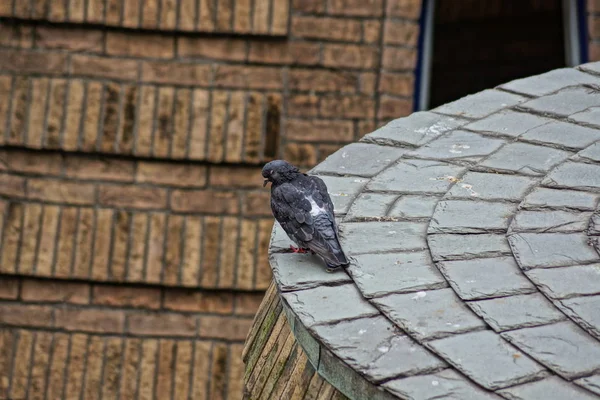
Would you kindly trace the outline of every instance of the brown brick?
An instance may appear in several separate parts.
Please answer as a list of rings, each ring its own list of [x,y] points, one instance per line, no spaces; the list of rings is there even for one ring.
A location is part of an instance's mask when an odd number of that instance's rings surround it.
[[[156,1],[152,1],[148,2],[144,1],[142,9],[142,14],[141,25],[143,28],[154,29],[158,28],[159,19],[159,9],[158,9],[160,2]]]
[[[33,351],[33,358],[31,364],[31,371],[28,394],[28,398],[34,400],[42,400],[45,398],[46,390],[46,381],[49,377],[47,372],[49,367],[50,356],[52,349],[53,335],[49,332],[36,332],[36,339]]]
[[[290,1],[283,1],[279,0],[272,3],[272,18],[271,23],[270,32],[275,35],[288,36],[289,32],[290,5]]]
[[[387,93],[402,96],[412,96],[414,92],[414,78],[413,74],[401,73],[402,74],[387,73],[383,72],[381,76],[379,84],[379,93]]]
[[[128,321],[129,333],[142,335],[161,336],[195,336],[196,332],[196,317],[191,315],[185,315],[170,313],[159,313],[131,312],[128,317]]]
[[[161,3],[161,13],[159,18],[160,28],[163,30],[175,30],[176,25],[177,11],[177,4],[180,0],[163,0]]]
[[[237,0],[235,3],[234,17],[233,26],[233,30],[237,33],[247,33],[251,32],[251,27],[252,23],[251,18],[251,13],[252,5],[251,0]]]
[[[3,277],[0,281],[0,299],[14,300],[18,298],[19,292],[19,278]]]
[[[132,155],[134,143],[134,132],[138,110],[137,106],[140,86],[134,85],[125,85],[124,88],[123,111],[121,116],[122,122],[120,125],[121,130],[117,135],[118,151],[122,154]]]
[[[172,366],[175,365],[175,361],[173,357],[176,353],[175,341],[162,339],[161,338],[159,346],[157,365],[156,386],[156,398],[161,399],[166,399],[170,398],[174,371]]]
[[[201,287],[206,288],[213,288],[217,286],[219,259],[220,251],[219,247],[220,243],[220,231],[222,222],[220,217],[205,217],[204,219],[205,223],[203,229],[204,235],[203,239],[201,277]]]
[[[588,47],[589,49],[589,55],[590,61],[599,61],[600,59],[600,43],[594,42],[590,42]]]
[[[50,378],[48,382],[47,393],[47,398],[51,399],[52,398],[61,399],[66,397],[63,393],[63,383],[65,379],[65,375],[67,363],[67,358],[69,350],[69,335],[60,333],[55,333],[53,346],[52,359],[49,369],[49,374]]]
[[[189,64],[170,62],[151,62],[150,61],[142,63],[142,80],[146,82],[169,84],[192,85],[208,85],[211,78],[211,66],[206,64]]]
[[[63,79],[53,79],[50,86],[49,105],[48,115],[46,123],[46,128],[45,147],[55,149],[60,149],[60,138],[64,127],[63,116],[66,110],[66,106],[65,101],[66,97],[67,81]]]
[[[359,136],[359,137],[363,137],[366,134],[372,132],[382,125],[377,125],[374,120],[362,120],[364,121],[359,121],[357,124],[357,132]]]
[[[104,368],[102,378],[102,399],[110,399],[117,400],[121,379],[123,359],[123,355],[122,351],[124,338],[109,337],[106,341],[106,350],[104,360]]]
[[[255,282],[255,290],[266,290],[271,282],[272,279],[272,275],[268,260],[268,251],[271,234],[273,227],[273,219],[264,219],[259,221],[259,231],[257,249],[258,249],[257,256],[257,266]]]
[[[203,291],[196,289],[170,289],[165,291],[164,307],[171,310],[189,312],[229,314],[233,311],[233,294],[228,292],[214,291]]]
[[[381,36],[381,22],[378,20],[364,20],[363,23],[363,41],[367,43],[374,44],[378,44]]]
[[[59,49],[74,52],[84,51],[89,52],[98,52],[102,51],[103,37],[103,32],[100,30],[76,28],[61,28],[46,26],[38,26],[36,29],[36,46],[40,48],[51,49]]]
[[[307,42],[292,42],[288,41],[282,42],[260,41],[250,42],[249,61],[252,62],[289,65],[289,64],[306,65],[317,65],[320,61],[321,45],[317,43]]]
[[[164,246],[166,230],[166,215],[163,213],[152,213],[150,221],[150,229],[148,247],[146,274],[145,278],[148,283],[161,283],[161,276],[164,260]]]
[[[175,56],[174,49],[174,44],[175,40],[173,36],[164,36],[156,34],[138,34],[130,32],[125,33],[115,32],[108,32],[106,38],[106,50],[107,54],[111,55],[158,58],[172,58]],[[145,4],[144,9],[151,8],[149,4]]]
[[[246,127],[244,147],[244,161],[251,163],[259,162],[262,158],[262,146],[261,141],[263,134],[263,116],[266,114],[264,108],[266,104],[265,97],[262,93],[250,92],[247,100],[246,123]]]
[[[232,192],[217,191],[209,190],[173,190],[171,197],[171,206],[173,210],[184,212],[196,212],[222,214],[226,213],[230,214],[234,214],[238,212],[238,198],[236,194]]]
[[[123,26],[130,28],[138,28],[140,16],[139,12],[141,11],[140,7],[140,3],[142,3],[142,0],[127,0],[123,2]]]
[[[201,1],[199,5],[198,30],[206,32],[210,32],[215,30],[215,26],[213,5],[215,3],[205,2]]]
[[[213,344],[211,366],[210,387],[210,391],[209,391],[211,399],[225,400],[227,397],[227,382],[228,350],[226,344],[217,342]]]
[[[153,155],[160,158],[164,158],[168,157],[170,151],[171,139],[173,135],[173,105],[175,92],[175,88],[171,87],[159,87],[158,92],[157,123],[155,124],[153,150]]]
[[[244,363],[241,356],[244,346],[243,344],[231,344],[228,346],[230,355],[229,362],[228,389],[228,397],[237,398],[243,396],[244,382],[243,380],[245,368]],[[294,396],[287,396],[284,392],[281,398],[291,398]],[[288,382],[292,385],[294,381],[292,377]]]
[[[285,126],[286,138],[294,140],[301,141],[318,142],[322,141],[329,142],[339,141],[348,142],[353,139],[353,125],[351,121],[329,120],[324,120],[312,119],[308,120],[288,119]]]
[[[106,11],[105,20],[106,25],[120,25],[120,18],[122,6],[121,4],[121,0],[105,0]]]
[[[112,185],[107,184],[99,186],[99,202],[104,205],[119,207],[129,207],[142,209],[165,208],[167,195],[165,189],[143,187],[131,185]]]
[[[211,346],[212,342],[208,341],[195,341],[194,364],[194,376],[192,380],[192,398],[196,399],[207,400],[208,385],[210,378],[206,371],[209,371],[210,365]]]
[[[73,260],[74,242],[78,221],[78,209],[74,207],[64,207],[61,214],[59,238],[57,246],[57,253],[56,262],[54,268],[54,277],[68,278],[70,275],[72,260]]]
[[[377,118],[381,119],[392,118],[399,118],[408,115],[412,113],[413,109],[412,99],[400,99],[384,95],[382,95],[381,98],[380,106]]]
[[[125,316],[122,311],[105,310],[88,308],[84,309],[76,309],[68,307],[56,309],[55,316],[55,326],[60,329],[64,329],[70,331],[79,331],[101,333],[115,333],[119,334],[123,332]]]
[[[49,10],[47,19],[52,22],[62,22],[66,21],[67,14],[67,10],[66,3],[62,2],[54,2],[48,1]]]
[[[83,399],[99,400],[102,386],[102,371],[105,349],[105,338],[101,336],[90,336],[88,343],[88,347],[86,356],[87,360],[86,365],[84,368],[85,373],[84,390]]]
[[[237,267],[236,262],[238,247],[238,237],[240,221],[238,217],[224,217],[223,220],[221,244],[220,246],[221,256],[219,271],[218,287],[223,288],[234,288],[235,272]]]
[[[223,166],[212,166],[210,170],[210,184],[211,186],[227,188],[250,187],[258,188],[262,187],[263,181],[260,167],[245,167]]]
[[[133,80],[137,79],[137,70],[138,62],[134,60],[120,59],[92,56],[76,54],[72,56],[71,62],[72,74],[77,75],[113,79]]]
[[[79,218],[77,232],[77,236],[75,240],[75,256],[72,276],[77,278],[84,279],[88,278],[90,271],[90,266],[92,255],[92,244],[94,225],[94,209],[90,208],[81,208]]]
[[[26,180],[20,176],[10,175],[6,173],[2,173],[0,176],[0,194],[4,196],[11,197],[25,197],[25,184]]]
[[[110,209],[96,209],[93,255],[91,273],[92,277],[96,280],[108,280],[108,267],[110,247],[112,222],[114,215],[114,211]]]
[[[145,308],[158,309],[160,306],[160,298],[161,296],[160,289],[156,288],[125,287],[121,286],[98,285],[93,288],[93,299],[94,304],[119,307],[128,307]]]
[[[128,242],[132,216],[132,212],[123,210],[117,210],[115,220],[113,226],[113,235],[111,254],[112,254],[112,258],[110,262],[110,272],[111,280],[121,282],[125,281],[126,274],[127,262]]]
[[[244,128],[245,109],[247,96],[245,92],[237,91],[231,93],[229,101],[229,110],[228,115],[225,147],[225,161],[232,163],[238,163],[242,161],[243,154]]]
[[[422,0],[391,0],[387,2],[387,15],[394,17],[401,17],[414,19],[418,19],[421,13]]]
[[[341,145],[319,145],[318,148],[318,162],[322,162],[323,161],[329,156],[339,150],[340,146]]]
[[[247,44],[246,40],[228,38],[208,37],[178,37],[178,57],[186,57],[195,58],[221,60],[230,61],[245,61]]]
[[[146,251],[146,239],[148,227],[148,216],[144,213],[134,213],[130,238],[130,250],[127,277],[127,281],[142,281],[143,279],[144,259]]]
[[[76,182],[71,182],[54,179],[46,179],[30,178],[28,184],[28,198],[36,200],[64,203],[77,204],[93,204],[95,199],[95,186],[92,184],[88,184]]]
[[[138,135],[135,148],[135,155],[149,156],[151,154],[152,146],[152,140],[154,117],[157,88],[145,85],[141,87],[141,102],[138,121]]]
[[[196,13],[196,0],[182,0],[178,2],[179,12],[179,30],[186,31],[195,31]]]
[[[104,157],[92,157],[88,156],[84,157],[75,155],[67,155],[65,159],[65,173],[67,177],[88,180],[103,180],[128,182],[133,181],[134,169],[134,162]]]
[[[387,19],[384,28],[384,42],[387,44],[393,44],[411,46],[416,46],[419,32],[419,25],[414,22],[410,22],[402,20],[395,20]]]
[[[0,69],[6,70],[11,72],[28,73],[42,73],[46,75],[51,75],[66,73],[67,59],[66,54],[54,53],[29,52],[6,49],[0,49]]]
[[[156,358],[158,346],[158,340],[151,339],[149,340],[143,340],[142,345],[142,358],[140,364],[139,400],[145,399],[144,400],[154,399],[154,387],[156,383],[155,378],[155,370],[157,362]]]
[[[255,2],[253,9],[253,22],[252,27],[254,33],[265,33],[268,31],[269,19],[269,3],[265,2]]]
[[[78,149],[81,120],[83,116],[84,92],[84,81],[79,79],[71,79],[68,87],[66,116],[65,121],[65,128],[63,136],[63,141],[62,148],[67,151],[77,151]]]
[[[299,165],[306,166],[312,166],[316,164],[316,150],[314,145],[311,144],[289,143],[284,147],[284,157],[288,162]]]
[[[383,67],[387,70],[413,70],[416,66],[416,50],[412,49],[391,47],[385,46],[383,54]]]
[[[41,276],[51,276],[55,252],[55,241],[58,240],[58,226],[60,207],[56,206],[43,206],[43,214],[42,229],[40,237],[41,239],[38,254],[36,275]]]
[[[12,87],[12,78],[9,76],[0,76],[0,94],[1,98],[6,99],[10,99],[11,95]],[[0,104],[0,126],[5,127],[6,125],[8,111],[9,109],[10,101],[2,101]],[[5,139],[3,133],[0,137],[0,144],[4,144]]]
[[[87,94],[86,111],[83,127],[82,145],[81,146],[84,151],[94,151],[96,148],[97,139],[99,128],[101,106],[101,102],[103,90],[102,84],[98,82],[88,82],[87,87]]]
[[[361,16],[381,16],[383,13],[383,0],[330,0],[328,13],[334,15]]]
[[[320,97],[315,95],[290,95],[287,99],[288,108],[287,111],[287,115],[290,117],[313,117],[318,115],[319,107],[319,101]]]
[[[359,118],[365,118],[374,117],[375,113],[375,101],[372,97],[358,96],[327,96],[322,99],[321,104],[321,115],[328,117]]]
[[[22,227],[24,208],[24,203],[8,203],[8,210],[4,212],[5,219],[4,226],[2,250],[0,268],[0,272],[5,273],[14,273],[17,271],[18,255],[22,234]]]
[[[120,84],[110,82],[104,86],[103,118],[101,126],[101,139],[99,144],[100,152],[107,153],[115,152],[115,147],[116,137],[119,131],[119,127],[120,123],[119,118],[120,105],[122,102],[122,92]]]
[[[184,248],[182,268],[182,286],[197,286],[199,279],[199,273],[201,254],[201,246],[203,222],[201,217],[193,216],[186,217],[184,244]]]
[[[190,187],[201,187],[206,185],[206,178],[207,166],[192,164],[185,164],[162,162],[146,162],[140,161],[137,168],[136,181],[138,182],[164,185]]]
[[[357,42],[361,40],[362,30],[360,21],[356,20],[328,18],[329,17],[318,17],[294,15],[292,18],[291,28],[293,36],[306,38],[330,40],[352,41]]]
[[[190,388],[190,378],[193,354],[192,342],[188,341],[179,341],[175,343],[177,347],[176,352],[176,358],[174,383],[174,399],[188,399]]]
[[[9,116],[10,124],[7,143],[11,145],[22,145],[23,141],[26,123],[30,87],[31,81],[26,77],[19,76],[15,78],[14,91],[12,98],[12,108],[10,118]]]
[[[190,127],[191,97],[191,89],[176,89],[173,131],[173,135],[171,147],[171,159],[182,159],[186,158],[188,138]]]
[[[61,302],[77,304],[89,304],[90,286],[87,284],[81,283],[28,279],[24,279],[22,285],[22,291],[21,296],[24,301],[41,302]]]
[[[121,398],[126,399],[131,399],[135,398],[138,382],[137,378],[140,365],[141,355],[141,340],[128,338],[129,339],[125,339],[125,349],[123,359],[123,364],[121,384]]]
[[[2,321],[3,325],[12,325],[34,327],[50,327],[52,323],[52,308],[48,306],[28,305],[18,304],[0,303],[0,321]]]
[[[376,92],[376,88],[377,84],[378,74],[369,72],[361,73],[360,80],[360,93],[374,95]]]
[[[300,11],[308,13],[321,13],[325,11],[325,0],[292,0],[292,8],[296,11]]]
[[[217,65],[215,68],[215,86],[220,87],[225,87],[251,89],[279,89],[283,87],[283,77],[281,69],[277,68],[252,66],[224,65]]]
[[[253,320],[233,317],[219,316],[202,316],[200,319],[200,326],[199,333],[201,337],[230,340],[244,340],[248,331],[252,324]]]
[[[32,102],[30,105],[28,120],[28,128],[27,143],[28,147],[37,148],[41,148],[45,124],[46,105],[49,99],[48,93],[50,85],[50,80],[46,78],[41,78],[37,79],[33,79],[32,98],[39,99],[39,101]],[[2,94],[1,83],[0,84],[0,95]],[[2,116],[0,115],[0,123],[2,123]],[[2,107],[0,104],[0,113],[2,112]]]
[[[289,85],[291,90],[320,91],[331,91],[352,92],[356,91],[359,78],[357,73],[341,71],[334,71],[314,69],[310,70],[294,69],[289,72]]]
[[[353,68],[368,69],[372,69],[376,67],[378,63],[378,50],[370,46],[335,44],[326,44],[324,48],[323,65],[330,67]]]
[[[69,7],[69,20],[72,22],[77,22],[79,23],[84,22],[85,16],[85,0],[70,0]]]
[[[14,344],[16,340],[16,330],[4,329],[0,331],[0,370],[3,371],[3,376],[6,376],[8,371],[12,370],[13,358],[13,352]],[[0,379],[0,392],[3,396],[7,394],[8,388],[10,383],[8,379],[2,378],[4,379]]]
[[[256,220],[242,219],[241,224],[240,233],[239,256],[237,266],[237,277],[236,288],[241,289],[249,290],[253,289],[253,283],[255,263],[256,245],[256,240],[258,224]]]
[[[242,214],[245,216],[271,216],[272,214],[270,206],[270,195],[268,190],[264,190],[260,191],[256,191],[245,193],[243,200],[242,207]]]
[[[234,313],[237,315],[254,316],[257,312],[262,301],[265,296],[261,293],[251,293],[237,292],[235,299],[235,308]]]
[[[2,24],[0,27],[0,44],[4,47],[14,47],[24,49],[30,49],[33,45],[33,34],[34,30],[31,26],[16,24]]]
[[[71,399],[74,398],[79,398],[83,382],[83,374],[85,370],[85,361],[87,349],[88,335],[79,334],[75,334],[70,337],[71,341],[69,355],[68,368],[65,372],[67,380],[65,398]]]
[[[25,330],[20,330],[19,333],[16,346],[13,347],[16,349],[12,374],[11,391],[10,393],[12,398],[19,399],[25,399],[28,387],[28,380],[30,367],[33,356],[33,344],[35,339],[35,333]]]
[[[207,146],[206,140],[208,135],[207,132],[207,126],[209,111],[209,92],[201,89],[194,89],[193,93],[192,110],[191,134],[189,146],[189,159],[204,160]]]
[[[168,215],[167,234],[165,246],[166,251],[165,254],[164,265],[162,273],[163,279],[163,283],[167,285],[177,285],[179,280],[179,276],[182,259],[182,241],[184,230],[184,217],[180,215]]]

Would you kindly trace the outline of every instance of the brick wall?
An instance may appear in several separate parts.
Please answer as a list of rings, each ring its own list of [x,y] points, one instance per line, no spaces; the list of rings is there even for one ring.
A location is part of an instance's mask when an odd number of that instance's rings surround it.
[[[271,278],[266,255],[272,220],[260,170],[265,161],[281,157],[308,169],[346,143],[354,142],[382,122],[411,113],[420,1],[416,0],[45,0],[0,0],[0,358],[0,397],[46,398],[233,399],[241,398],[241,347],[253,315]]]

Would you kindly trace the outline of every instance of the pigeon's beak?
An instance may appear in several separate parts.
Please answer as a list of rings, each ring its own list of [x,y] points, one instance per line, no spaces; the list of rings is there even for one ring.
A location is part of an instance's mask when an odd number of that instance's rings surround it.
[[[266,178],[263,183],[263,187],[267,187],[266,186],[269,182],[268,178],[267,180]]]

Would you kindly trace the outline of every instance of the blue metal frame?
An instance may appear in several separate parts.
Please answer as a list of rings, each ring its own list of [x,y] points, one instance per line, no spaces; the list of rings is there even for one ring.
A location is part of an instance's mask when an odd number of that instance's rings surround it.
[[[417,62],[416,67],[414,72],[415,76],[415,80],[413,98],[413,111],[418,111],[420,102],[420,91],[422,75],[422,69],[423,57],[425,53],[423,50],[424,48],[424,42],[425,36],[427,8],[433,3],[429,0],[423,0],[422,3],[421,12],[419,20],[419,35],[417,47]]]
[[[588,51],[589,47],[588,28],[587,23],[587,8],[586,6],[587,0],[577,0],[577,11],[578,15],[577,18],[578,22],[579,42],[580,61],[583,65],[583,63],[589,62],[589,55]]]

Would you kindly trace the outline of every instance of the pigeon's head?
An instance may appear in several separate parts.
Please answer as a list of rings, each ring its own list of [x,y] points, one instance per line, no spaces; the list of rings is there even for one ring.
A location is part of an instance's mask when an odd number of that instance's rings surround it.
[[[268,163],[263,167],[262,171],[262,175],[265,179],[264,181],[263,188],[269,182],[275,183],[275,184],[293,180],[296,176],[300,173],[298,168],[294,166],[283,160],[275,160]]]

